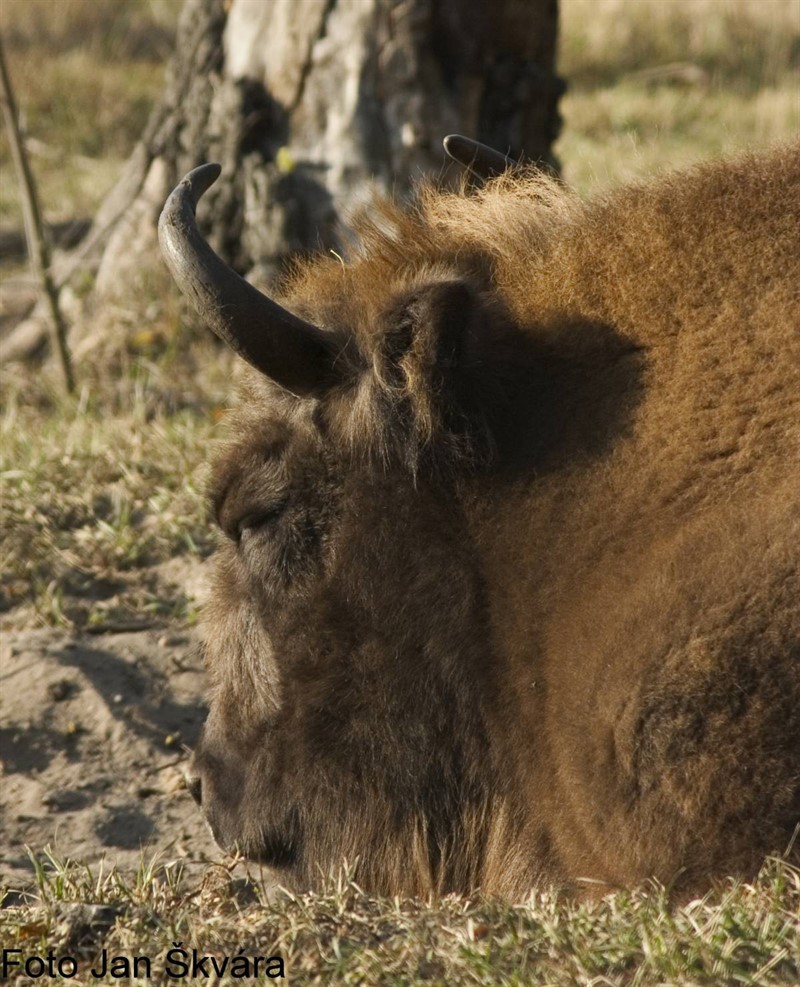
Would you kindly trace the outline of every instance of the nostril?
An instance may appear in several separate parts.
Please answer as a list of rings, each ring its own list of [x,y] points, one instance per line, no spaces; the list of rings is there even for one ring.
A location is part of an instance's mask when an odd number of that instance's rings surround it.
[[[202,801],[202,782],[200,776],[193,773],[187,772],[185,778],[188,791],[197,804],[200,805]]]

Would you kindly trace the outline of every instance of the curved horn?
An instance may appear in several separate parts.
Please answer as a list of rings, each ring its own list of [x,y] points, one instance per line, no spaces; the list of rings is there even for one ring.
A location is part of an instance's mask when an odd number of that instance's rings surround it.
[[[228,344],[251,365],[297,396],[304,396],[320,391],[331,381],[334,356],[330,342],[319,328],[295,316],[268,298],[228,267],[209,246],[200,234],[196,223],[195,212],[198,201],[219,176],[221,169],[218,164],[205,164],[191,171],[169,195],[160,217],[158,227],[160,244],[168,267],[181,292],[189,298],[203,320]]]
[[[461,135],[453,134],[444,138],[443,143],[445,152],[454,160],[482,179],[492,178],[517,165],[517,161],[483,144]]]

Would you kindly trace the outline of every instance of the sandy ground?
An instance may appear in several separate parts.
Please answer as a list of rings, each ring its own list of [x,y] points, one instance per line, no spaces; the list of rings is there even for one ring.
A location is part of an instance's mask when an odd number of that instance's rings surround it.
[[[0,888],[29,886],[33,873],[25,845],[37,851],[49,845],[59,854],[97,865],[101,859],[126,871],[136,869],[143,848],[148,856],[160,850],[164,861],[182,859],[189,875],[222,858],[185,786],[183,772],[188,757],[182,745],[192,746],[204,718],[203,677],[196,638],[192,634],[157,630],[72,637],[53,630],[4,631],[0,649]]]

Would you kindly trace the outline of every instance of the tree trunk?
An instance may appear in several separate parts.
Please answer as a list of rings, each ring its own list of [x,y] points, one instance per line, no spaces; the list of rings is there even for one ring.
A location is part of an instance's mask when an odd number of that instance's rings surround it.
[[[559,127],[557,101],[563,87],[554,74],[558,0],[380,0],[305,0],[301,3],[258,0],[185,0],[164,93],[120,181],[101,207],[80,254],[84,282],[87,268],[96,273],[94,301],[120,295],[152,296],[153,258],[157,256],[156,221],[166,195],[184,173],[203,161],[218,160],[223,166],[222,177],[200,204],[200,217],[216,250],[237,269],[262,285],[277,273],[287,257],[301,250],[336,248],[339,225],[375,188],[403,196],[418,176],[443,170],[442,137],[458,131],[516,156],[553,165],[550,149]]]

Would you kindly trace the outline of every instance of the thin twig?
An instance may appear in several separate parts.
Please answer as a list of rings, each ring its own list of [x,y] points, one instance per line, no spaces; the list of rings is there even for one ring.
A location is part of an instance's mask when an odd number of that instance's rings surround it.
[[[0,38],[0,94],[12,155],[17,172],[20,187],[25,230],[29,258],[34,275],[41,286],[50,311],[51,335],[52,346],[62,371],[65,387],[68,393],[74,393],[74,380],[66,338],[66,326],[58,303],[58,291],[51,276],[49,250],[43,231],[35,184],[19,129],[18,116],[9,74],[7,68],[2,43]]]

